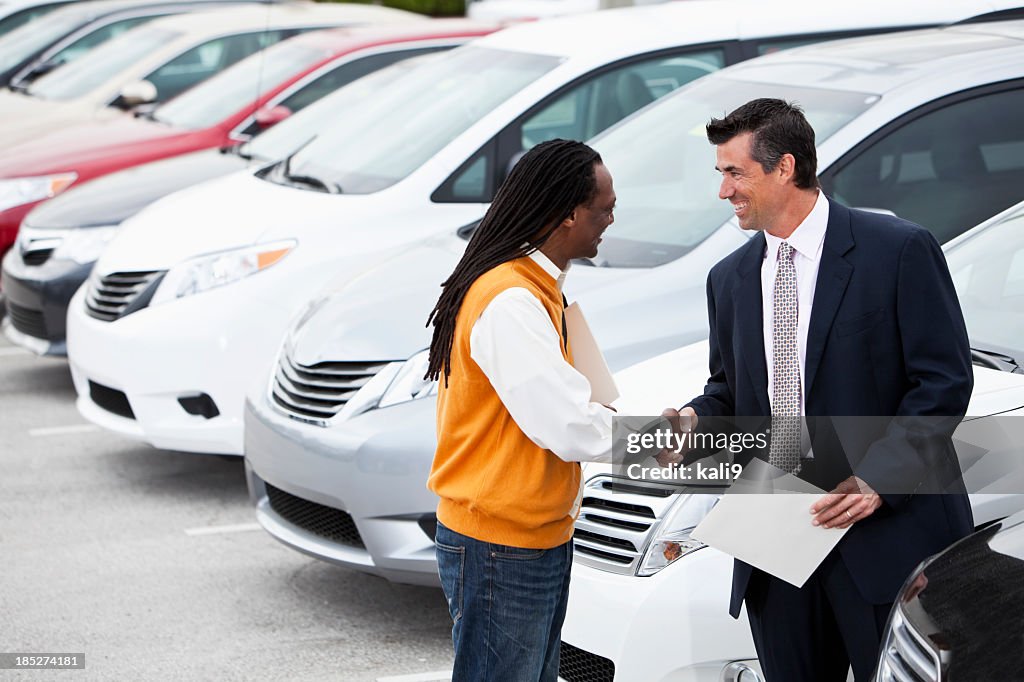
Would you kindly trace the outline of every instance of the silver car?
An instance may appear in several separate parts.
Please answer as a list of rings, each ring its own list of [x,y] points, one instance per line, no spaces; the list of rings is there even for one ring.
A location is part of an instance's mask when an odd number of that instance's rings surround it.
[[[614,176],[618,199],[617,218],[595,260],[577,263],[567,283],[567,296],[580,302],[613,370],[706,336],[705,277],[711,265],[748,238],[731,217],[731,206],[719,199],[714,150],[704,138],[705,121],[757,96],[781,97],[801,103],[817,133],[820,179],[828,195],[849,205],[890,211],[929,227],[943,243],[1024,197],[1024,117],[1024,21],[960,26],[844,41],[783,52],[713,73],[634,115],[593,141]],[[473,226],[421,245],[314,300],[296,320],[284,342],[273,376],[250,391],[244,416],[247,475],[259,522],[279,541],[313,556],[407,582],[436,583],[433,542],[435,497],[424,487],[435,446],[434,385],[423,381],[430,334],[424,323]]]

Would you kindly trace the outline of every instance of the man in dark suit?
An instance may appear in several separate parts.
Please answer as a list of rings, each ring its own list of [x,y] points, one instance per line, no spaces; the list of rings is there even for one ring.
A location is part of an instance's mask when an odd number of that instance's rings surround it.
[[[942,251],[930,232],[896,217],[849,209],[826,198],[818,188],[813,130],[798,107],[779,100],[759,98],[706,126],[722,178],[720,197],[731,202],[741,228],[758,233],[711,269],[707,283],[710,330],[710,377],[703,393],[679,410],[664,411],[683,430],[690,430],[701,417],[773,417],[769,463],[833,491],[812,504],[807,523],[850,530],[801,589],[739,561],[735,564],[730,612],[736,618],[745,599],[756,649],[769,682],[844,682],[850,664],[858,682],[871,678],[888,612],[905,578],[920,561],[974,530],[949,436],[966,411],[973,384],[970,352],[964,321]],[[853,429],[813,427],[819,417],[864,418]],[[931,477],[938,467],[946,472],[937,488],[914,485]],[[807,416],[811,436],[799,423]],[[940,489],[954,494],[919,494]]]

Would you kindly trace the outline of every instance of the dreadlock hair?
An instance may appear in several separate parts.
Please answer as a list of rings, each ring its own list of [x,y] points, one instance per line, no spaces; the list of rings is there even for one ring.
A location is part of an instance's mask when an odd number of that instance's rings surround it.
[[[489,270],[505,262],[528,255],[543,245],[553,232],[578,206],[590,204],[597,192],[594,165],[601,163],[600,154],[581,142],[556,139],[536,145],[517,162],[498,191],[453,272],[441,285],[443,290],[426,323],[434,326],[426,379],[437,380],[443,371],[447,386],[457,315],[467,292],[476,279]]]

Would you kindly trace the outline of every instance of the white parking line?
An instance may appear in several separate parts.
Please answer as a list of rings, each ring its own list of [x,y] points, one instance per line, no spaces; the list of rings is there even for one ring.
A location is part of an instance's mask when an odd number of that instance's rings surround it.
[[[380,677],[376,679],[376,682],[446,682],[452,680],[452,671],[436,671],[434,672],[428,672],[397,676]]]
[[[91,424],[79,424],[64,426],[35,428],[28,431],[29,435],[35,437],[61,435],[96,432],[100,430],[98,426]]]
[[[211,526],[185,529],[186,535],[193,536],[249,532],[261,530],[261,526],[256,523],[239,524],[216,526]]]
[[[0,348],[0,357],[11,356],[23,355],[30,354],[28,350],[17,347],[9,347],[5,348]]]

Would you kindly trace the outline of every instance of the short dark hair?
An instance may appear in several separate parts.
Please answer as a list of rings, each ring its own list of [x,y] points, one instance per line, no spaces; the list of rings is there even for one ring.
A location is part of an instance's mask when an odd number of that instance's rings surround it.
[[[795,185],[802,189],[818,188],[815,134],[799,106],[779,99],[759,98],[747,102],[721,119],[714,118],[706,125],[707,137],[712,144],[720,145],[745,132],[751,132],[751,157],[760,164],[766,173],[773,171],[784,154],[792,154],[795,160]]]
[[[441,284],[443,290],[426,323],[434,327],[426,378],[437,380],[443,373],[446,383],[450,373],[450,356],[453,345],[456,319],[463,300],[470,287],[478,277],[500,264],[530,254],[544,244],[558,226],[580,205],[589,206],[598,193],[595,166],[602,163],[600,155],[583,142],[555,139],[538,144],[523,155],[500,187],[452,274]]]

